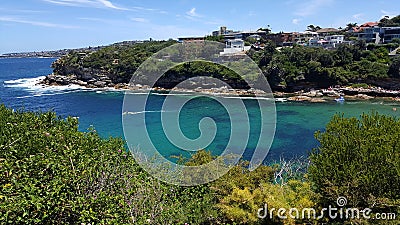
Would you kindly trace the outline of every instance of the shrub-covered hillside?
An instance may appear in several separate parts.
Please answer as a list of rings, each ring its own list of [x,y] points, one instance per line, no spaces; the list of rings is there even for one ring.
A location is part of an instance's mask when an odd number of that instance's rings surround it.
[[[352,45],[342,45],[335,49],[314,48],[296,45],[292,48],[277,49],[271,41],[265,41],[265,48],[260,50],[251,49],[248,54],[260,67],[273,89],[289,91],[305,88],[323,88],[335,85],[346,85],[356,83],[365,83],[380,86],[386,82],[398,83],[395,79],[400,78],[400,71],[399,56],[390,58],[389,52],[399,47],[399,42],[395,41],[391,44],[381,45],[367,44],[362,41],[357,41]],[[141,64],[154,53],[175,43],[174,41],[154,41],[127,45],[112,45],[90,53],[72,51],[52,64],[56,75],[62,75],[66,76],[73,75],[79,79],[86,82],[94,79],[92,83],[99,80],[108,82],[112,85],[120,83],[128,83],[136,70]],[[234,86],[243,81],[237,79],[237,75],[211,63],[191,63],[184,66],[179,66],[170,70],[167,75],[176,81],[177,76],[190,77],[202,75],[214,75],[214,77],[224,77],[224,80]],[[172,82],[164,81],[159,84],[169,88]],[[384,88],[397,87],[388,85]],[[243,85],[236,85],[238,88],[242,87]]]

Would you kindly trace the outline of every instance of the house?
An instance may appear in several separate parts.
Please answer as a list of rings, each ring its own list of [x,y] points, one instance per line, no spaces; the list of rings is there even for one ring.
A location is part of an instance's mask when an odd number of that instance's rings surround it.
[[[295,39],[295,35],[292,33],[287,33],[281,32],[279,33],[271,34],[267,34],[266,37],[267,40],[271,40],[273,42],[278,46],[289,46],[291,45],[287,43],[291,43],[292,46]]]
[[[369,22],[365,23],[359,26],[354,27],[347,32],[351,33],[357,33],[362,32],[365,28],[378,27],[379,23],[377,22]]]
[[[308,45],[312,47],[335,48],[337,47],[341,44],[345,44],[346,43],[350,44],[350,42],[344,40],[345,35],[328,35],[323,38],[320,39],[319,36],[317,36],[309,40]]]
[[[294,43],[302,45],[308,45],[309,41],[312,39],[318,38],[319,36],[317,32],[305,31],[306,32],[293,33],[294,41]]]
[[[400,38],[400,27],[384,27],[382,28],[383,32],[383,38],[382,42],[384,43],[388,43],[392,42],[392,40],[396,38]]]
[[[218,29],[220,30],[214,31],[212,32],[212,36],[220,36],[229,34],[234,33],[236,32],[232,30],[228,30],[227,27],[223,26]]]
[[[223,52],[220,53],[221,56],[232,55],[238,55],[245,54],[246,51],[250,50],[251,46],[245,46],[244,41],[240,39],[235,39],[233,40],[227,40],[226,45]]]
[[[326,36],[330,35],[339,34],[341,31],[337,29],[333,28],[322,28],[322,29],[315,31],[317,32],[319,36]]]
[[[199,43],[204,42],[205,38],[206,37],[180,37],[182,38],[178,38],[178,42],[183,43],[197,43],[197,42]]]
[[[372,42],[376,44],[384,44],[392,42],[392,40],[396,38],[400,38],[400,27],[367,27],[369,28],[364,28],[363,32],[358,33],[358,38],[359,40],[363,40],[369,43]]]
[[[380,34],[382,31],[380,27],[367,27],[362,30],[362,32],[360,32],[357,34],[358,38],[358,40],[363,40],[368,43],[372,43],[371,42],[378,44],[381,43],[381,38]]]

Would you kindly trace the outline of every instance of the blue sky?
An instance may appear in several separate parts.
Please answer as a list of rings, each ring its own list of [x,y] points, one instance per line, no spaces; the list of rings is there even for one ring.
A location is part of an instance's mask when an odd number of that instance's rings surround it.
[[[29,0],[1,0],[0,7],[0,53],[47,50],[104,45],[126,40],[161,39],[176,38],[184,36],[204,35],[216,30],[223,25],[235,30],[252,30],[269,25],[273,32],[286,31],[304,31],[308,25],[312,24],[324,27],[343,27],[350,22],[361,24],[370,21],[376,21],[386,15],[392,16],[400,14],[400,0],[376,0],[372,1],[358,0],[277,0],[228,1],[190,0]]]

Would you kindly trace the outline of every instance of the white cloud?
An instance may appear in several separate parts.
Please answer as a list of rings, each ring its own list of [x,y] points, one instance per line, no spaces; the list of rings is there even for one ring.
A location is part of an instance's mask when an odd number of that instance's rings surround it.
[[[301,20],[302,19],[298,19],[296,18],[292,20],[292,23],[296,25],[298,25]]]
[[[381,16],[382,18],[386,16],[389,16],[389,18],[392,18],[398,15],[400,13],[390,11],[382,10],[381,9],[382,16]]]
[[[362,13],[357,13],[359,14],[355,14],[351,17],[354,19],[359,20],[363,20],[363,18],[364,14]]]
[[[43,1],[55,4],[67,6],[86,7],[102,8],[106,8],[118,10],[130,10],[128,9],[123,7],[119,7],[115,5],[110,1],[106,0],[43,0]]]
[[[146,23],[150,21],[144,18],[141,18],[137,17],[135,18],[131,18],[132,21],[140,23]]]
[[[32,13],[30,14],[35,13],[45,13],[49,11],[32,10],[26,9],[14,9],[0,8],[0,12],[1,11],[9,13]]]
[[[163,10],[151,8],[146,8],[138,6],[134,6],[136,7],[131,7],[133,10],[138,11],[142,11],[157,12],[163,14],[168,14],[168,12]]]
[[[295,15],[304,17],[312,15],[316,13],[322,8],[330,5],[335,2],[333,1],[335,0],[309,0],[299,5],[295,11]]]
[[[74,26],[64,25],[38,21],[33,21],[19,18],[3,16],[4,17],[0,17],[0,21],[5,22],[9,22],[18,23],[27,24],[35,26],[48,27],[56,28],[75,29],[80,28],[76,26]]]
[[[188,16],[193,17],[201,17],[198,13],[197,15],[196,8],[193,8],[187,12],[186,13]]]

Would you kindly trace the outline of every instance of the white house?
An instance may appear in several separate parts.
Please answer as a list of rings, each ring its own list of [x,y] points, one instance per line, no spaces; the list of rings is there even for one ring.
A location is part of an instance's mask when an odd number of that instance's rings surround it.
[[[246,46],[244,45],[244,41],[240,39],[234,39],[232,40],[227,40],[226,43],[226,47],[225,47],[223,52],[220,53],[220,55],[228,55],[243,54],[247,51],[250,50],[251,46]]]

